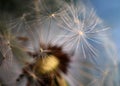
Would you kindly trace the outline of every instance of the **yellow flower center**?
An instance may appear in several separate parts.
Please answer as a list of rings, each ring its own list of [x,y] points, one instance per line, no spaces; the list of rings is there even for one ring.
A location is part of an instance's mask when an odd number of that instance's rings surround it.
[[[38,59],[38,60],[35,65],[34,69],[36,73],[45,74],[53,71],[57,68],[59,64],[59,60],[57,59],[58,58],[53,55],[48,55],[50,56],[47,56],[42,59]]]

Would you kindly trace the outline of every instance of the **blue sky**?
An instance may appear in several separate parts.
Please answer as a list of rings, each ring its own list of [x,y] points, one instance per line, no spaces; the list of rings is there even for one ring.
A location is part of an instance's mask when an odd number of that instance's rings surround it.
[[[100,17],[112,28],[111,33],[113,39],[116,45],[118,50],[119,56],[120,58],[120,0],[90,0],[97,13],[98,16]]]

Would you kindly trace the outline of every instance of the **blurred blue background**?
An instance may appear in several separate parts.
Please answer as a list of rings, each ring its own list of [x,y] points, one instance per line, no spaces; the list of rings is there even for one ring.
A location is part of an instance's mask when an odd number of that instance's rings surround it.
[[[113,40],[114,41],[118,51],[119,60],[120,62],[120,0],[90,0],[90,1],[95,9],[98,16],[100,17],[112,28],[111,33],[112,34],[110,34]]]

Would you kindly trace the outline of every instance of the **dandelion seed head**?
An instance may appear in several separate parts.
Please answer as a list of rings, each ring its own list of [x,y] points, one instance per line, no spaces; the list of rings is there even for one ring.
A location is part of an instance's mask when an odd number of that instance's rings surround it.
[[[73,51],[76,54],[78,54],[78,56],[83,56],[80,58],[86,58],[84,59],[91,58],[95,60],[94,58],[97,58],[99,56],[98,51],[99,53],[99,49],[96,47],[99,46],[104,47],[104,38],[108,38],[107,37],[106,33],[109,28],[104,26],[103,22],[102,21],[96,14],[93,8],[91,6],[88,10],[89,7],[86,6],[84,2],[83,4],[80,0],[80,2],[77,2],[81,5],[76,5],[73,3],[67,5],[67,10],[62,14],[64,15],[60,15],[61,21],[59,23],[59,27],[64,31],[59,35],[58,35],[54,42],[56,42],[56,44],[64,45],[65,50],[69,52],[69,51]]]
[[[112,43],[110,40],[106,40],[108,37],[106,33],[106,32],[109,28],[105,27],[102,20],[97,16],[93,8],[90,8],[81,1],[77,4],[75,3],[71,0],[71,3],[66,4],[68,3],[62,4],[64,3],[59,0],[48,1],[46,0],[36,0],[34,4],[35,4],[35,9],[33,10],[37,13],[31,13],[29,14],[25,13],[20,17],[14,20],[10,23],[12,24],[10,28],[12,28],[15,34],[15,38],[19,38],[18,39],[17,41],[22,40],[23,44],[25,42],[26,44],[23,49],[21,42],[20,45],[16,44],[16,40],[7,35],[6,38],[8,39],[4,41],[4,45],[9,46],[9,49],[5,47],[2,51],[1,45],[0,48],[2,52],[6,51],[4,55],[4,56],[11,55],[16,58],[21,58],[17,61],[21,63],[26,63],[26,65],[22,66],[25,76],[26,77],[28,81],[27,85],[53,86],[57,86],[56,84],[54,85],[50,83],[55,81],[61,86],[67,86],[68,83],[69,85],[70,86],[104,86],[105,83],[108,83],[105,86],[114,86],[112,80],[113,82],[114,77],[113,76],[117,74],[117,61],[113,58],[111,57],[116,57],[115,55],[111,55],[113,54],[115,50],[111,47]],[[26,62],[26,56],[27,58],[28,56],[27,61],[32,58],[34,61],[27,63]],[[29,17],[27,21],[28,16],[33,17],[33,21],[29,21]],[[115,70],[113,71],[111,70],[113,65],[115,66]],[[109,51],[112,50],[114,51]],[[7,52],[10,51],[9,53]]]
[[[49,55],[51,56],[43,57],[45,58],[41,60],[40,58],[35,64],[36,64],[36,65],[34,69],[39,73],[43,74],[48,73],[54,70],[58,67],[59,63],[59,61],[55,56]]]
[[[66,73],[67,72],[67,68],[69,65],[70,59],[68,54],[62,51],[62,47],[55,46],[51,45],[48,45],[46,46],[42,44],[40,47],[41,47],[40,50],[32,53],[33,52],[28,52],[32,54],[29,54],[29,55],[34,57],[35,56],[38,61],[36,60],[37,61],[36,64],[37,65],[38,63],[38,67],[42,68],[42,70],[40,68],[41,72],[43,70],[43,73],[45,70],[45,72],[49,71],[48,72],[55,69],[56,71],[56,69],[60,69],[63,73]],[[41,67],[40,65],[41,63]],[[38,69],[37,67],[36,69]]]
[[[29,55],[34,57],[34,56],[36,57],[34,62],[29,64],[30,65],[25,66],[25,68],[24,68],[26,72],[23,72],[27,78],[29,83],[33,83],[31,82],[29,82],[29,78],[31,77],[31,79],[35,79],[33,78],[35,77],[31,76],[30,72],[34,74],[37,78],[35,80],[36,82],[34,83],[38,83],[38,81],[40,85],[41,85],[45,84],[46,86],[46,83],[50,85],[52,84],[50,83],[45,80],[49,80],[50,78],[50,82],[53,81],[54,81],[55,77],[57,78],[61,78],[61,79],[63,78],[63,80],[62,81],[58,80],[56,81],[57,83],[66,85],[66,79],[64,82],[64,77],[62,75],[62,73],[67,74],[69,67],[70,59],[67,53],[66,53],[62,51],[62,47],[50,45],[49,43],[49,45],[43,44],[39,44],[41,45],[38,51],[32,53],[32,51],[30,55],[28,52]]]

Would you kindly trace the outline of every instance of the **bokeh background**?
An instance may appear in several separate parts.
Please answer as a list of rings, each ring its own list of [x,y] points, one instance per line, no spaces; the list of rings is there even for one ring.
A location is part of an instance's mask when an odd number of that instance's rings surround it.
[[[91,3],[96,11],[97,15],[103,19],[111,28],[111,34],[110,34],[116,46],[117,52],[118,50],[118,55],[119,61],[120,63],[120,0],[90,0]]]

